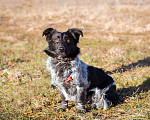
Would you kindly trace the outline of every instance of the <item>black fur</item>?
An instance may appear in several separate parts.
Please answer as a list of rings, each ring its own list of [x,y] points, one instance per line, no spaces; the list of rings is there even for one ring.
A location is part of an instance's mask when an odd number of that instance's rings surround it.
[[[75,28],[71,29],[67,30],[69,31],[63,32],[59,32],[55,29],[51,28],[49,28],[45,30],[44,31],[42,35],[43,37],[45,34],[46,38],[47,43],[48,41],[48,46],[44,51],[45,53],[54,58],[61,59],[63,59],[68,58],[73,59],[80,53],[80,49],[76,46],[79,40],[79,37],[80,35],[83,36],[83,34],[81,30]],[[57,44],[55,41],[57,38],[59,41]],[[64,50],[65,51],[60,51],[60,48],[63,48]],[[69,43],[68,41],[69,39]]]
[[[113,83],[113,81],[112,77],[108,76],[102,69],[91,66],[88,66],[87,71],[88,69],[88,81],[91,82],[90,87],[89,85],[88,91],[91,89],[96,88],[98,88],[103,89],[111,83]],[[106,98],[107,98],[112,101],[114,105],[116,105],[119,98],[119,97],[116,92],[116,87],[114,84],[106,93]],[[90,97],[88,97],[93,95],[93,92],[88,92],[87,96],[87,99],[91,98]],[[88,101],[91,102],[91,100]]]
[[[90,87],[88,88],[91,89],[97,87],[101,89],[105,88],[107,86],[114,81],[113,80],[110,76],[109,76],[101,69],[91,66],[87,66],[89,67],[87,69],[89,74],[88,75],[88,81],[92,82],[91,83]]]
[[[78,112],[85,112],[84,104],[86,103],[90,103],[97,108],[105,108],[111,106],[111,103],[116,104],[119,98],[116,92],[116,87],[114,83],[114,80],[109,76],[101,69],[86,65],[85,63],[80,60],[79,61],[78,54],[80,53],[80,49],[76,46],[79,41],[80,34],[83,38],[83,34],[82,31],[76,28],[71,29],[67,29],[69,30],[65,32],[59,32],[55,29],[51,28],[47,28],[49,29],[44,30],[42,36],[46,35],[46,41],[48,42],[48,46],[44,51],[50,58],[47,63],[47,66],[51,73],[52,79],[53,84],[52,82],[51,84],[57,87],[59,91],[62,101],[61,107],[56,111],[58,111],[61,109],[65,110],[68,106],[68,99],[72,99],[71,98],[67,98],[65,94],[69,96],[73,97],[74,101],[77,102],[77,108]],[[65,75],[71,73],[69,72],[73,72],[74,75],[73,80],[68,83],[64,83]],[[99,90],[99,93],[96,93],[95,90]]]

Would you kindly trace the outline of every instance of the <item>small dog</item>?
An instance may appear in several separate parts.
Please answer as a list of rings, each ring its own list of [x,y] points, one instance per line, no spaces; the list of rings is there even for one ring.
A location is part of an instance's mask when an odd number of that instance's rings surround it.
[[[117,104],[117,102],[119,98],[116,92],[116,88],[114,80],[109,76],[101,69],[88,65],[82,61],[80,60],[78,55],[80,51],[80,49],[76,46],[79,41],[80,34],[83,38],[83,34],[82,31],[76,28],[68,29],[68,31],[64,32],[59,32],[55,29],[51,28],[47,28],[47,29],[43,31],[43,35],[42,36],[46,35],[46,41],[48,42],[48,46],[44,51],[49,57],[46,62],[47,69],[51,74],[51,85],[57,87],[58,90],[60,94],[62,101],[60,108],[57,109],[57,113],[60,109],[65,110],[68,108],[68,101],[72,101],[76,102],[77,106],[77,109],[78,113],[85,113],[86,111],[84,104],[91,104],[93,108],[97,109],[101,108],[105,109],[109,107],[113,104]]]

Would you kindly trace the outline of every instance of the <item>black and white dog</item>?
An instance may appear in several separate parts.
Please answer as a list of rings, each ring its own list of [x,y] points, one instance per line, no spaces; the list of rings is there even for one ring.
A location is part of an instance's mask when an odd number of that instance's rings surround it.
[[[46,35],[46,41],[48,42],[48,46],[44,51],[49,57],[46,62],[47,69],[51,74],[51,85],[57,87],[59,91],[62,101],[60,108],[56,111],[62,110],[60,109],[65,110],[68,106],[68,101],[72,101],[76,102],[77,106],[77,110],[79,113],[83,113],[87,111],[86,110],[84,106],[84,104],[92,104],[92,108],[93,107],[97,109],[101,108],[105,109],[109,107],[113,104],[117,104],[118,98],[118,96],[116,92],[116,88],[115,83],[112,78],[105,73],[102,69],[96,68],[89,65],[80,60],[78,55],[80,51],[80,49],[76,46],[79,41],[80,34],[83,38],[83,34],[82,31],[76,28],[71,29],[67,29],[69,30],[65,32],[59,32],[55,29],[51,28],[47,28],[49,29],[44,30],[42,36]]]

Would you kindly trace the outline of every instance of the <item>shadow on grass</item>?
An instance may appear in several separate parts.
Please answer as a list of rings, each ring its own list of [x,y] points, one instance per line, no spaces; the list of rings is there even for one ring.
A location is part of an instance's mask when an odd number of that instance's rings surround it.
[[[141,93],[142,92],[148,92],[149,89],[150,91],[150,78],[149,78],[140,85],[136,87],[134,86],[132,86],[128,88],[117,89],[117,93],[118,93],[120,97],[120,101],[121,103],[125,101],[124,100],[130,97]]]
[[[118,73],[116,72],[122,73],[126,71],[128,71],[134,68],[148,66],[150,66],[150,57],[148,57],[142,60],[140,60],[131,64],[127,65],[129,66],[122,65],[121,68],[118,68],[112,71],[107,71],[106,73],[110,75],[114,73]]]
[[[130,86],[132,87],[119,89],[117,91],[118,95],[119,94],[121,102],[124,102],[125,99],[129,97],[133,96],[142,92],[148,92],[149,89],[150,91],[150,77],[140,85],[136,87],[134,86]],[[114,73],[118,73],[116,72],[122,73],[126,71],[128,71],[134,68],[148,66],[150,66],[150,57],[148,57],[142,60],[140,60],[131,64],[130,64],[127,66],[122,65],[121,68],[116,69],[112,71],[107,71],[106,73],[110,75]]]

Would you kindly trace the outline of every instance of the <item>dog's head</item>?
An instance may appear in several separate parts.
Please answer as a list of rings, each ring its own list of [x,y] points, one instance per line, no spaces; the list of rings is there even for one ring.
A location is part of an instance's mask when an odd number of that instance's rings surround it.
[[[48,29],[44,30],[42,36],[46,35],[46,41],[48,42],[48,46],[44,51],[46,54],[52,57],[59,58],[57,59],[76,57],[79,52],[80,52],[78,46],[77,48],[77,44],[79,41],[80,34],[83,38],[83,34],[82,31],[76,28],[68,29],[68,31],[64,32],[59,32],[55,29],[51,28],[46,28]]]

